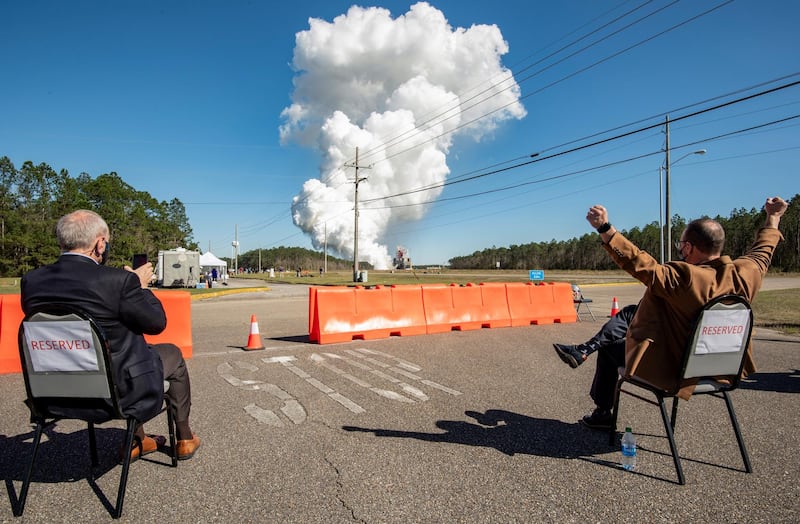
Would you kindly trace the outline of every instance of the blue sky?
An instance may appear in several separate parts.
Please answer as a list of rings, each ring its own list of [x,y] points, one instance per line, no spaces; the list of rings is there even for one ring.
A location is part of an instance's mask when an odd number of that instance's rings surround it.
[[[664,118],[670,114],[671,212],[689,218],[760,207],[767,196],[791,197],[800,191],[796,166],[800,140],[800,64],[800,3],[787,0],[682,2],[656,1],[431,1],[430,8],[440,11],[454,36],[461,27],[472,43],[429,58],[409,54],[415,38],[405,38],[398,27],[384,34],[352,12],[349,26],[322,48],[306,43],[305,56],[319,70],[305,75],[292,66],[299,32],[311,37],[309,18],[324,20],[317,29],[331,28],[335,17],[348,13],[352,3],[333,0],[284,2],[230,1],[31,1],[0,4],[3,29],[0,33],[0,155],[7,155],[18,168],[27,159],[74,175],[117,172],[126,182],[160,200],[180,199],[185,205],[198,245],[226,257],[237,234],[241,251],[285,245],[313,248],[311,237],[324,229],[346,246],[352,203],[323,201],[300,218],[308,234],[292,221],[292,199],[301,194],[310,178],[330,182],[333,172],[355,174],[334,161],[354,162],[354,158],[332,155],[324,140],[303,140],[301,131],[281,141],[281,126],[288,126],[284,110],[299,100],[326,119],[325,111],[341,109],[355,126],[339,146],[357,144],[367,114],[398,115],[399,89],[385,108],[371,107],[370,89],[397,71],[427,63],[426,87],[447,86],[446,92],[467,100],[469,89],[483,90],[480,66],[507,68],[516,82],[515,111],[476,132],[458,131],[438,147],[449,174],[427,200],[407,203],[405,215],[396,207],[383,226],[370,230],[371,214],[398,204],[393,178],[404,177],[403,192],[427,185],[408,164],[388,177],[380,160],[363,172],[360,228],[375,237],[359,241],[385,247],[389,253],[403,244],[416,264],[446,264],[449,258],[489,247],[571,238],[590,231],[584,215],[591,204],[605,204],[617,228],[641,226],[659,220],[659,169],[665,158]],[[482,31],[478,26],[495,26],[509,50],[477,56]],[[389,10],[388,22],[407,14],[413,2],[360,3]],[[534,152],[540,161],[495,173],[490,172],[532,160]],[[352,193],[352,185],[340,182],[335,189]],[[703,147],[708,154],[683,156]],[[417,34],[417,48],[429,43]],[[374,104],[385,102],[379,91]]]

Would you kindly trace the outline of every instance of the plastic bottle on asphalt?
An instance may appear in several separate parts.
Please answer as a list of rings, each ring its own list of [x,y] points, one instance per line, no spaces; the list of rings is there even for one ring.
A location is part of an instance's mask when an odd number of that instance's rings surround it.
[[[636,462],[637,449],[634,435],[633,435],[631,427],[627,427],[621,441],[622,466],[625,470],[630,471],[635,470]]]

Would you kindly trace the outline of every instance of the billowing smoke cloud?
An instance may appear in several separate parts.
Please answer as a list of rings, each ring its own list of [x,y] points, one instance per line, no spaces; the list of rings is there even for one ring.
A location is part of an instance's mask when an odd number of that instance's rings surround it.
[[[308,30],[297,33],[293,64],[295,70],[293,103],[282,111],[281,142],[294,142],[317,149],[321,153],[320,177],[306,181],[292,204],[293,222],[311,236],[314,247],[321,248],[327,234],[328,247],[348,259],[353,257],[354,219],[354,168],[356,147],[362,154],[358,164],[373,166],[358,173],[367,180],[359,184],[359,258],[383,270],[391,261],[384,236],[390,225],[420,219],[426,211],[423,204],[437,199],[442,188],[411,193],[388,201],[369,203],[370,199],[379,198],[442,183],[450,172],[446,160],[454,135],[465,134],[479,140],[504,120],[525,117],[525,110],[519,102],[519,89],[510,72],[501,64],[500,57],[509,50],[497,26],[482,25],[453,29],[439,10],[423,2],[413,5],[407,14],[393,19],[388,9],[352,7],[331,22],[310,18]]]

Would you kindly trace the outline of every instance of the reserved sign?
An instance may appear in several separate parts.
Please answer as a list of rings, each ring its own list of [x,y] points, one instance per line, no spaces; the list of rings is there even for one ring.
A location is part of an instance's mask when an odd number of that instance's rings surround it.
[[[94,346],[91,328],[89,322],[77,320],[75,321],[25,322],[24,328],[25,338],[34,372],[53,372],[98,371],[97,353]]]
[[[709,310],[704,313],[696,347],[695,354],[721,353],[736,352],[740,350],[744,342],[744,338],[749,327],[750,317],[748,310]]]

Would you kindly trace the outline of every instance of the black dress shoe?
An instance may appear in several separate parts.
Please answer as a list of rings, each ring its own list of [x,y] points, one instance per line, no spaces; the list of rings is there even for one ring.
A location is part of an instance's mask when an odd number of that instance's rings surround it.
[[[606,409],[597,408],[589,415],[584,416],[579,422],[590,429],[603,430],[610,430],[612,425],[613,419],[611,411]]]
[[[586,353],[579,350],[577,345],[565,345],[554,343],[553,346],[559,357],[573,369],[578,367],[587,357]]]

